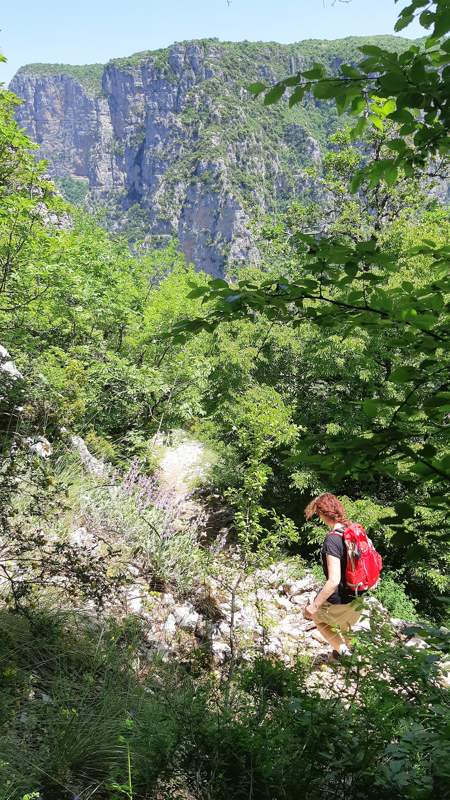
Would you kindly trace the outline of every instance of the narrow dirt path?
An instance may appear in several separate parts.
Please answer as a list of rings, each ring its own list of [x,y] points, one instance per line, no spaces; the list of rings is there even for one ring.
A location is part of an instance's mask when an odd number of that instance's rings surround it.
[[[167,448],[160,461],[160,468],[159,481],[161,488],[169,493],[173,503],[179,506],[186,502],[195,484],[205,476],[206,468],[204,446],[196,440],[186,440],[178,445]]]

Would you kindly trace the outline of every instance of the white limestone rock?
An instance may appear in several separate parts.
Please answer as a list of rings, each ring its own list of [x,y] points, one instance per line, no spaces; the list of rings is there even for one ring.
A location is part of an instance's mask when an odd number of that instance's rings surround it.
[[[172,612],[176,622],[181,628],[188,630],[195,630],[200,618],[200,616],[195,610],[192,605],[187,603],[187,604],[176,606]]]
[[[303,636],[305,629],[302,619],[298,616],[294,615],[290,615],[283,618],[276,626],[273,630],[273,633],[279,636],[283,635],[291,637]]]
[[[69,540],[72,545],[79,546],[85,546],[87,542],[91,543],[92,539],[91,535],[88,532],[86,527],[82,526],[72,531],[70,535]]]
[[[274,597],[273,593],[268,590],[264,588],[258,588],[256,591],[256,599],[259,601],[266,602],[270,602],[272,601]]]
[[[274,598],[274,602],[275,606],[279,608],[288,612],[290,611],[292,607],[291,603],[287,598],[282,595],[278,595]]]
[[[165,633],[168,638],[172,638],[176,633],[177,627],[175,616],[171,613],[170,613],[167,618],[164,624],[163,628]]]
[[[225,621],[221,621],[223,622],[219,623],[218,630],[218,636],[219,636],[223,638],[229,638],[231,634],[231,628],[229,623]]]
[[[317,582],[312,575],[308,575],[303,578],[298,580],[286,582],[285,586],[286,592],[291,596],[291,600],[295,596],[297,596],[307,591],[310,591],[315,588]]]
[[[429,646],[425,640],[419,636],[414,636],[406,642],[405,645],[408,648],[412,648],[420,650],[427,649]]]
[[[6,374],[10,379],[14,381],[19,380],[23,380],[23,376],[21,372],[17,368],[13,362],[14,361],[6,361],[0,364],[0,371]]]
[[[80,457],[81,462],[88,472],[93,475],[99,477],[105,477],[108,473],[106,465],[90,453],[82,437],[74,435],[69,438],[73,449],[77,451]]]
[[[52,446],[48,440],[44,437],[40,437],[34,441],[32,439],[28,439],[30,451],[41,458],[48,459],[52,454],[53,450]]]
[[[308,604],[308,602],[304,594],[300,594],[298,595],[294,595],[294,596],[290,598],[291,603],[297,606],[304,606]]]
[[[371,631],[370,617],[367,613],[363,613],[359,620],[356,624],[352,626],[352,631],[356,632],[359,631]]]
[[[173,606],[175,603],[174,597],[172,593],[166,592],[168,593],[163,593],[161,596],[161,600],[163,604],[169,606]]]
[[[129,591],[127,599],[127,608],[129,613],[136,614],[141,614],[143,607],[143,599],[142,595],[140,591],[136,594],[131,591]]]
[[[212,642],[212,652],[215,659],[217,661],[220,663],[224,663],[227,658],[231,655],[231,649],[230,645],[225,642],[221,640],[217,640]]]

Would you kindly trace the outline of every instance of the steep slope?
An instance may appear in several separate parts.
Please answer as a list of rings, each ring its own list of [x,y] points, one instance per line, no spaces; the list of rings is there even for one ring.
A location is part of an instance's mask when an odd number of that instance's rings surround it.
[[[188,260],[212,274],[221,275],[235,263],[258,258],[251,231],[253,219],[310,190],[310,180],[304,169],[320,159],[320,153],[338,122],[333,106],[308,100],[291,111],[285,103],[273,109],[251,100],[243,87],[258,78],[269,82],[318,60],[335,69],[342,60],[357,60],[359,45],[370,40],[401,51],[409,41],[396,37],[374,37],[365,40],[354,38],[332,41],[310,40],[291,45],[271,43],[222,43],[213,39],[174,44],[166,50],[140,53],[102,65],[80,66],[33,64],[20,69],[9,87],[25,101],[17,113],[18,120],[40,147],[40,154],[48,160],[50,170],[70,199],[80,199],[89,191],[89,202],[107,206],[109,226],[126,231],[131,241],[143,238],[154,243],[176,235]]]

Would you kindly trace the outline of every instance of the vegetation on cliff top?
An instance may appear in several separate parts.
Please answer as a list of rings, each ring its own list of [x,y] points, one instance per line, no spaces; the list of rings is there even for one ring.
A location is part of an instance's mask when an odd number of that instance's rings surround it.
[[[102,90],[102,79],[105,68],[110,64],[120,69],[137,68],[149,60],[162,69],[168,66],[168,58],[171,48],[177,45],[183,46],[198,45],[203,48],[207,57],[209,49],[215,50],[218,48],[235,57],[234,67],[244,66],[246,62],[261,58],[267,62],[271,70],[286,69],[288,60],[293,57],[312,59],[340,59],[351,60],[357,57],[357,49],[362,43],[373,44],[400,52],[410,44],[410,40],[395,36],[370,36],[368,37],[351,37],[335,40],[305,40],[286,45],[273,42],[230,42],[211,39],[188,40],[175,43],[170,47],[138,52],[129,56],[115,58],[104,64],[75,65],[71,64],[32,63],[24,65],[19,69],[18,74],[28,74],[42,76],[69,76],[75,80],[91,95],[100,95]],[[250,76],[236,74],[236,80],[242,83]],[[249,70],[246,66],[245,73]]]
[[[33,75],[41,77],[54,76],[69,77],[78,83],[89,95],[96,96],[101,94],[104,65],[100,64],[80,65],[33,63],[25,65],[19,69],[17,75]]]

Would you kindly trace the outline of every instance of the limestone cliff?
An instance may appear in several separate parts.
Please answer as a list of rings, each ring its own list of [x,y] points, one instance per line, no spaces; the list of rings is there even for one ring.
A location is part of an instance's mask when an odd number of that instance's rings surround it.
[[[272,80],[320,59],[332,67],[344,59],[355,59],[362,40],[349,39],[332,42],[308,41],[292,45],[246,42],[237,44],[206,40],[175,44],[165,50],[137,54],[129,58],[112,60],[105,66],[29,65],[18,71],[9,88],[24,100],[17,113],[18,120],[40,147],[40,155],[48,160],[51,173],[70,197],[87,196],[87,203],[106,206],[108,223],[113,229],[125,231],[131,240],[143,239],[150,244],[176,236],[188,260],[211,274],[221,275],[234,264],[257,259],[252,233],[252,220],[308,190],[309,182],[304,169],[318,158],[338,120],[331,105],[308,101],[290,111],[285,103],[270,109],[251,99],[243,87],[257,79]],[[404,47],[405,40],[385,36],[392,47]]]

